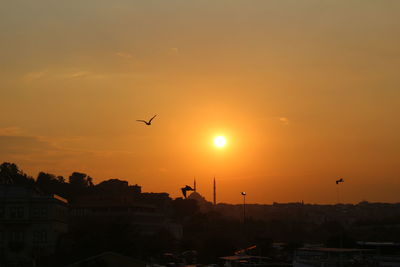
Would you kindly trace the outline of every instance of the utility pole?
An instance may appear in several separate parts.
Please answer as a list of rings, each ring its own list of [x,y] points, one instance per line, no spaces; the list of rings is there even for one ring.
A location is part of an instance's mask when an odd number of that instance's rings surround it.
[[[336,180],[337,194],[337,205],[341,204],[340,203],[339,185],[345,181],[343,180],[345,179],[341,178],[337,180]],[[341,229],[340,234],[340,248],[343,249],[343,243],[344,233],[344,229]],[[340,267],[344,266],[343,265],[343,252],[341,252],[340,255]],[[338,212],[341,213],[341,211],[339,208]]]
[[[243,224],[245,224],[246,218],[246,209],[245,204],[246,206],[246,201],[245,203],[247,193],[245,192],[241,192],[241,194],[243,197]]]

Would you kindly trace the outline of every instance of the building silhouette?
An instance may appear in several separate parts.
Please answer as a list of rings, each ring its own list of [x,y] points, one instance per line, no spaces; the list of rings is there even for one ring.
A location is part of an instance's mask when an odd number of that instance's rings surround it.
[[[9,185],[0,185],[0,261],[17,264],[23,264],[27,262],[34,262],[36,258],[51,255],[55,250],[60,237],[68,231],[68,201],[56,195],[46,195],[33,187],[28,187]]]

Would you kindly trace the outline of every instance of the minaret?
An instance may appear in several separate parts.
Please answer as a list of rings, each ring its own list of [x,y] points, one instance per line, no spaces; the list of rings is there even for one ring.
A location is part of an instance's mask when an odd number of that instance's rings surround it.
[[[194,177],[194,189],[193,187],[195,193],[196,191],[196,179]]]
[[[216,204],[216,181],[214,176],[213,185],[213,202],[215,206]]]

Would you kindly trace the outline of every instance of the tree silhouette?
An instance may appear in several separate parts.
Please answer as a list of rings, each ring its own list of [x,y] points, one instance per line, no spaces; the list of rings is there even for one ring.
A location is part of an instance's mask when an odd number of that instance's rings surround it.
[[[26,185],[33,185],[34,181],[32,177],[30,177],[24,173],[20,170],[19,169],[16,164],[12,163],[5,162],[0,165],[0,184],[5,184]]]
[[[84,173],[74,172],[69,177],[69,183],[73,186],[79,188],[86,188],[92,186],[93,186],[93,180],[91,177]]]
[[[66,184],[63,177],[61,176],[56,176],[52,174],[48,173],[40,172],[36,180],[36,184],[44,193],[49,194],[55,194],[59,195],[63,197],[68,197],[69,195],[69,184]]]

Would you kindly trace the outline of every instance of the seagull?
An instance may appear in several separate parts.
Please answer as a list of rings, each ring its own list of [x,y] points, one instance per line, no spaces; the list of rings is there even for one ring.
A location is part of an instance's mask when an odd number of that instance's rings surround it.
[[[187,198],[186,193],[186,191],[193,191],[195,190],[191,187],[187,185],[185,187],[181,188],[183,194],[185,198]]]
[[[149,121],[141,120],[137,120],[138,122],[142,122],[149,126],[150,126],[152,121],[157,115],[154,115]]]
[[[339,183],[344,182],[343,178],[338,179],[340,180],[336,180],[336,184],[338,185]]]

